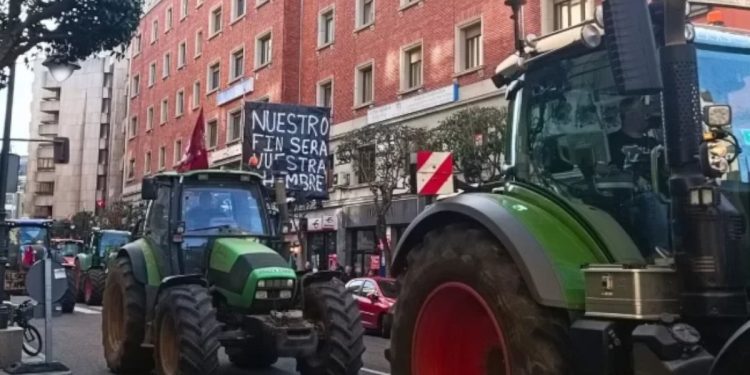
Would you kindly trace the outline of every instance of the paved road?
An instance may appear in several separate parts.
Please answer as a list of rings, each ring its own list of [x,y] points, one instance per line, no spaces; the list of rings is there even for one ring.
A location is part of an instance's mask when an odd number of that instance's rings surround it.
[[[80,375],[99,375],[110,374],[103,358],[103,351],[101,343],[101,308],[93,307],[77,307],[75,314],[67,314],[55,318],[53,330],[54,334],[53,340],[55,344],[53,357],[71,368],[73,374]],[[365,365],[360,375],[389,375],[388,363],[383,354],[388,344],[387,340],[372,336],[366,336],[365,343],[367,350],[364,356]],[[295,361],[288,359],[281,359],[272,369],[251,372],[252,374],[265,375],[284,375],[295,374]],[[222,368],[219,375],[249,374],[249,372],[233,367],[222,353],[221,358]],[[32,323],[43,332],[43,320],[36,321]]]

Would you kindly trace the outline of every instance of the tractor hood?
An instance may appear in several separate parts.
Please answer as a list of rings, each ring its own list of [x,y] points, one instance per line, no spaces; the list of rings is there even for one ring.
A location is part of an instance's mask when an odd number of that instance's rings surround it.
[[[296,274],[283,257],[275,251],[261,243],[257,239],[249,238],[221,238],[214,241],[211,251],[208,268],[208,280],[214,286],[225,296],[229,304],[236,307],[249,307],[252,303],[258,281],[262,279],[296,279]]]

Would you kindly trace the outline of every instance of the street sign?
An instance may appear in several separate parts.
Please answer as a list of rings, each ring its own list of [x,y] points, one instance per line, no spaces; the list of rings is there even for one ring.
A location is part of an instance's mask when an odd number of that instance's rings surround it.
[[[45,300],[45,277],[44,273],[45,267],[45,258],[33,264],[27,274],[25,279],[27,292],[30,297],[38,302],[43,304]],[[52,292],[51,301],[54,303],[60,300],[64,295],[68,288],[68,282],[65,268],[60,264],[56,262],[52,262]]]
[[[419,195],[432,196],[446,194],[450,194],[454,192],[453,179],[453,161],[451,152],[441,152],[419,151],[417,154],[417,191]]]

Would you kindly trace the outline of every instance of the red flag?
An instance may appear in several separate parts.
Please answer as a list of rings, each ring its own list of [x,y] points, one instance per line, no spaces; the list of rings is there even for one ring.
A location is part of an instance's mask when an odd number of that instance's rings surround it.
[[[205,145],[205,126],[204,121],[203,110],[201,107],[192,135],[191,139],[184,154],[183,158],[176,169],[178,172],[182,172],[199,169],[208,169],[208,157]]]

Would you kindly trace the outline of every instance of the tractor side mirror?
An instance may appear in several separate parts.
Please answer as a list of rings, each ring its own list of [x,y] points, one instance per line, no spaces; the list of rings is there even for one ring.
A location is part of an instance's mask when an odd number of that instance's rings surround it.
[[[663,88],[661,70],[650,14],[646,0],[608,0],[603,2],[603,12],[605,35],[605,41],[616,84],[621,94],[646,94],[658,92]]]
[[[703,107],[703,120],[709,127],[714,128],[719,128],[730,125],[732,121],[732,113],[731,106],[727,105],[709,105]]]
[[[152,178],[145,178],[142,180],[141,195],[143,200],[155,200],[157,197],[157,186],[156,181]]]

